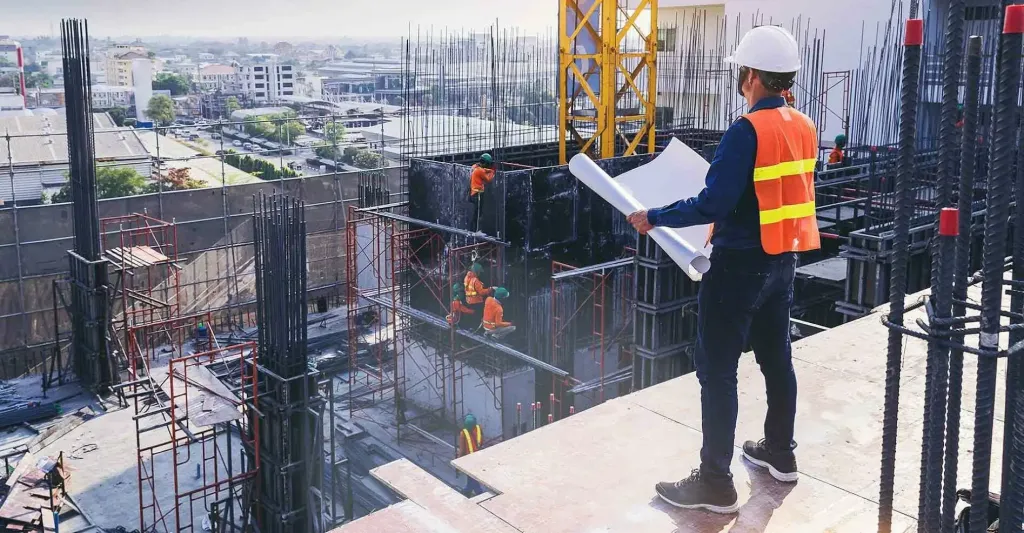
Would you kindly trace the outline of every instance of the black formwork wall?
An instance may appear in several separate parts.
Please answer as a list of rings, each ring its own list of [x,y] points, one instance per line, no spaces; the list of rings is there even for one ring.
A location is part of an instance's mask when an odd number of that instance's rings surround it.
[[[572,175],[566,166],[549,167],[496,172],[495,178],[485,192],[480,228],[485,233],[510,243],[503,251],[501,271],[491,275],[488,268],[484,281],[488,285],[507,287],[511,296],[504,304],[506,319],[516,324],[518,330],[502,342],[539,359],[549,361],[550,329],[550,296],[552,260],[580,267],[612,260],[623,256],[626,247],[635,245],[635,234],[625,222],[624,217]],[[409,169],[409,214],[413,218],[469,230],[474,206],[469,199],[469,179],[471,167],[462,164],[414,158]],[[650,154],[597,161],[598,165],[613,177],[650,161]],[[448,312],[428,290],[415,288],[412,295],[412,306],[439,316]],[[445,235],[450,246],[466,245],[465,238]],[[454,277],[460,280],[464,271]]]

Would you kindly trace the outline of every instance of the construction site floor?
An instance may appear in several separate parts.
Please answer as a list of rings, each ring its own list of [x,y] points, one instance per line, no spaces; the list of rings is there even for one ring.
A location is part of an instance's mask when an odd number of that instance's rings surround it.
[[[592,532],[655,533],[684,532],[782,533],[801,532],[864,533],[877,530],[887,330],[880,322],[881,309],[871,315],[794,343],[794,362],[800,386],[796,433],[800,478],[797,484],[781,484],[740,458],[739,447],[744,440],[761,438],[765,405],[763,378],[752,355],[745,355],[739,368],[739,419],[733,472],[742,507],[737,515],[726,516],[671,507],[654,496],[654,483],[684,478],[697,465],[701,443],[700,387],[692,374],[610,401],[547,426],[453,462],[456,468],[484,484],[492,493],[469,500],[405,459],[375,469],[372,474],[407,500],[335,529],[335,533],[410,532],[588,533]],[[916,530],[923,415],[926,345],[921,341],[906,338],[903,359],[896,466],[894,533]],[[967,355],[965,362],[959,474],[962,487],[969,487],[972,452],[976,358]],[[993,441],[1000,450],[1003,436],[1005,365],[1000,365]],[[993,452],[992,489],[998,490],[1000,453]],[[907,314],[907,324],[925,315],[922,308]],[[977,301],[977,287],[970,294]]]

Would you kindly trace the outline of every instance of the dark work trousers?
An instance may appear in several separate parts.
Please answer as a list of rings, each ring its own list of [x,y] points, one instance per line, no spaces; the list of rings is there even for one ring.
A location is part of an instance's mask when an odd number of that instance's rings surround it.
[[[701,455],[701,472],[713,478],[729,476],[734,447],[738,408],[737,389],[737,373],[739,359],[748,342],[764,375],[767,394],[767,413],[763,435],[770,447],[789,450],[793,440],[797,385],[791,357],[790,330],[790,312],[794,297],[796,254],[767,255],[761,249],[733,250],[714,248],[711,257],[711,267],[699,284],[698,303],[698,329],[694,360],[701,389],[703,444]]]
[[[482,216],[483,192],[470,196],[470,201],[472,205],[472,209],[470,231],[476,232],[481,231],[480,225]]]

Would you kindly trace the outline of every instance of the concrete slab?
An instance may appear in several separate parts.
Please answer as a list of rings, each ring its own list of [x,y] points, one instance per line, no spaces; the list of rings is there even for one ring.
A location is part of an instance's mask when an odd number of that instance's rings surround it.
[[[438,520],[430,513],[418,505],[410,501],[405,501],[373,513],[357,520],[330,531],[329,533],[460,533],[464,530],[456,530]],[[466,533],[472,533],[473,530],[465,530]]]

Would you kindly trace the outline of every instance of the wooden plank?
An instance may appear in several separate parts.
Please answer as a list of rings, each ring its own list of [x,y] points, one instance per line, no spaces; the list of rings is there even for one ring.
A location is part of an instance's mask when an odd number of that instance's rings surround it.
[[[371,470],[371,475],[399,494],[422,507],[432,515],[456,531],[462,533],[519,533],[518,531],[494,516],[453,489],[406,459],[402,459]]]
[[[239,400],[235,394],[205,367],[196,365],[188,367],[187,378],[181,374],[181,368],[175,368],[175,392],[180,395],[182,387],[186,386],[188,407],[186,415],[193,424],[204,427],[240,419],[242,415],[238,408]],[[154,369],[152,375],[167,396],[171,398],[170,379],[165,368],[161,371]],[[178,414],[186,411],[184,403],[180,397],[176,398]]]
[[[452,528],[438,519],[416,504],[407,500],[378,511],[330,531],[330,533],[463,533]]]

